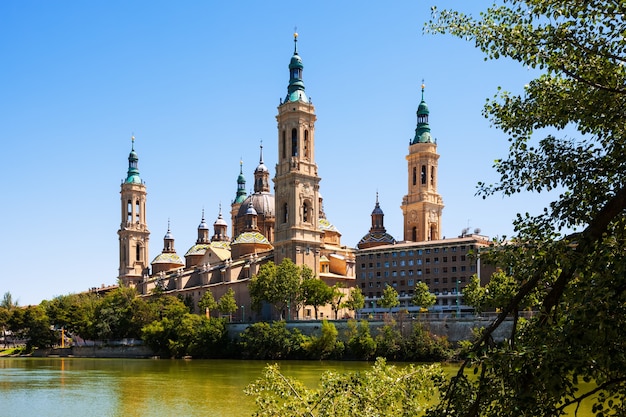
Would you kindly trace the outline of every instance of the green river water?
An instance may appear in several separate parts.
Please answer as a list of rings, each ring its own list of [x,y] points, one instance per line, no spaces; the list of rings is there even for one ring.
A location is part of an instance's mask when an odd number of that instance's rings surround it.
[[[1,358],[0,363],[0,416],[115,416],[140,417],[155,416],[250,416],[254,409],[254,399],[244,395],[242,389],[261,375],[266,361],[200,360],[187,361],[180,360],[53,358]],[[370,367],[372,363],[356,362],[285,361],[280,363],[284,373],[297,378],[313,388],[324,370],[332,370],[337,372],[362,370]],[[587,410],[579,410],[579,417],[588,417],[592,414]]]

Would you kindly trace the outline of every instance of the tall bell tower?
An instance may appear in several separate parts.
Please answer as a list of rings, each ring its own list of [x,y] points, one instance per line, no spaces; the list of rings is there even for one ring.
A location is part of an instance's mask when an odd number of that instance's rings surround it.
[[[289,65],[290,78],[286,97],[279,106],[276,118],[278,123],[278,159],[274,181],[276,218],[274,252],[275,262],[279,263],[285,258],[289,258],[299,265],[308,265],[316,275],[320,272],[319,265],[321,238],[318,222],[320,211],[319,184],[321,180],[317,173],[317,166],[315,162],[315,109],[311,101],[306,95],[302,77],[303,65],[297,49],[297,33],[294,33],[294,52]]]
[[[408,164],[408,194],[404,196],[401,208],[403,213],[404,221],[404,240],[418,242],[441,239],[441,216],[444,205],[442,198],[437,192],[438,160],[437,145],[432,139],[428,122],[429,110],[424,99],[424,87],[422,83],[422,98],[417,111],[417,125],[414,138],[409,145],[409,153],[406,157]]]
[[[143,275],[148,273],[149,257],[149,232],[146,221],[146,187],[140,177],[138,167],[138,156],[134,149],[134,137],[133,135],[131,151],[128,158],[129,165],[126,179],[121,183],[121,223],[118,231],[119,241],[119,278],[123,285],[131,287],[137,286],[143,279]]]

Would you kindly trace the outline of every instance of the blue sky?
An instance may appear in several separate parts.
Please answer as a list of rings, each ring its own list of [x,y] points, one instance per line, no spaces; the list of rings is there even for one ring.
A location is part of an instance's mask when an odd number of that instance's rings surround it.
[[[140,173],[147,186],[151,260],[161,251],[169,217],[180,256],[195,242],[203,207],[210,226],[216,220],[220,203],[229,222],[241,157],[249,190],[259,157],[259,143],[263,140],[265,164],[273,171],[277,157],[276,109],[287,88],[295,25],[299,34],[298,50],[303,60],[306,90],[316,107],[316,156],[327,218],[342,232],[342,243],[353,247],[369,229],[377,191],[384,211],[386,230],[400,240],[402,235],[401,199],[407,193],[406,154],[414,133],[421,83],[424,78],[432,133],[439,143],[439,189],[445,204],[442,230],[446,237],[456,236],[467,226],[492,237],[512,234],[511,222],[518,211],[538,212],[544,201],[536,196],[475,198],[476,182],[497,180],[492,161],[507,154],[508,142],[480,113],[486,98],[494,96],[498,86],[517,93],[536,74],[510,61],[485,61],[472,44],[449,36],[424,35],[421,31],[434,3],[440,8],[461,6],[452,1],[338,2],[84,1],[17,1],[0,3],[0,137],[3,147],[0,175],[4,179],[0,213],[4,261],[0,277],[0,294],[9,291],[22,306],[116,281],[118,262],[118,229],[121,220],[119,190],[127,169],[131,135],[135,134]],[[465,11],[478,12],[491,2],[475,1]]]

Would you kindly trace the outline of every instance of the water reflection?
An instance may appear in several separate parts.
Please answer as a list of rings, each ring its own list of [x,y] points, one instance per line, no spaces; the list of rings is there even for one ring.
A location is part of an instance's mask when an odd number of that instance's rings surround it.
[[[13,416],[65,416],[70,415],[93,416],[128,416],[132,417],[157,416],[210,416],[223,417],[251,415],[254,409],[254,399],[243,395],[243,388],[260,376],[266,363],[261,361],[203,360],[186,361],[179,360],[54,358],[1,358],[0,363],[0,394],[1,414]],[[346,362],[289,361],[280,363],[284,374],[297,378],[311,388],[316,386],[322,372],[329,370],[340,372],[354,371],[369,368],[371,364],[360,362]],[[582,417],[591,415],[589,411],[585,410],[577,414]],[[455,368],[449,368],[451,374]]]

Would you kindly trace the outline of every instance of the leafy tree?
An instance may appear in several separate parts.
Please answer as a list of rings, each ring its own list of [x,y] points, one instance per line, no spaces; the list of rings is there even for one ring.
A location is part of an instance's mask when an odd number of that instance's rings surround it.
[[[382,296],[378,301],[378,304],[383,308],[388,308],[390,313],[392,308],[399,305],[398,294],[396,290],[391,285],[386,284]]]
[[[486,302],[486,297],[487,293],[485,288],[480,285],[480,280],[476,274],[475,274],[470,277],[468,284],[464,287],[462,291],[464,302],[469,306],[474,308],[475,312],[479,314],[484,311],[485,306]]]
[[[19,306],[17,300],[14,300],[12,295],[10,292],[6,292],[3,296],[2,301],[0,301],[0,307],[2,307],[8,310],[11,310]]]
[[[330,301],[331,306],[334,313],[334,319],[337,320],[338,318],[338,313],[339,309],[343,307],[342,300],[346,294],[344,288],[346,287],[341,283],[337,283],[331,287],[332,291],[332,297]]]
[[[333,299],[333,289],[320,279],[314,278],[302,280],[301,287],[301,293],[305,305],[313,306],[315,313],[315,319],[318,319],[318,308],[327,304]]]
[[[365,299],[361,290],[359,287],[354,287],[350,289],[349,298],[341,304],[341,306],[355,312],[363,308],[365,304]]]
[[[208,317],[210,317],[210,311],[217,309],[218,305],[211,291],[207,289],[198,303],[199,308],[201,313],[203,313]]]
[[[422,282],[415,285],[414,294],[411,300],[413,304],[421,307],[422,308],[427,309],[432,306],[436,303],[436,295],[432,294],[429,290],[428,285]]]
[[[258,273],[251,278],[248,285],[253,309],[258,312],[261,308],[264,301],[273,306],[280,314],[281,319],[284,310],[291,310],[292,305],[296,311],[301,301],[301,297],[299,292],[301,279],[308,278],[311,274],[309,268],[301,268],[294,264],[289,258],[285,258],[278,267],[271,261],[261,266]]]
[[[348,339],[347,346],[349,351],[355,359],[366,360],[372,358],[376,350],[376,341],[372,338],[369,327],[369,322],[366,320],[362,320],[358,323],[354,320],[348,320]]]
[[[237,311],[238,307],[235,297],[235,293],[233,289],[229,288],[227,292],[219,298],[218,305],[218,309],[221,313],[229,316],[229,321],[232,321],[232,314]]]
[[[240,347],[244,358],[253,359],[282,359],[299,358],[302,354],[302,345],[306,342],[306,338],[296,329],[290,332],[284,321],[278,321],[271,324],[266,322],[259,322],[247,327],[241,334]]]
[[[256,397],[257,411],[256,416],[289,416],[350,417],[356,415],[364,417],[373,417],[377,416],[398,417],[421,415],[429,402],[435,398],[443,378],[442,370],[438,365],[398,367],[387,365],[384,359],[378,359],[371,369],[364,372],[341,374],[326,372],[322,376],[318,387],[313,389],[306,388],[303,384],[282,374],[278,365],[268,365],[262,377],[246,388],[245,393]]]
[[[7,334],[6,332],[8,328],[11,314],[9,310],[3,307],[0,307],[0,328],[2,331],[2,336],[3,342],[5,349],[7,346],[7,340],[6,336]]]
[[[481,255],[483,260],[506,267],[507,275],[514,278],[514,290],[497,303],[504,306],[497,320],[482,333],[439,405],[431,412],[431,416],[478,416],[561,415],[565,408],[589,397],[597,415],[626,413],[626,356],[616,353],[626,351],[626,340],[623,336],[626,320],[626,172],[626,127],[624,110],[626,102],[626,7],[623,2],[607,1],[507,0],[504,5],[491,7],[476,18],[458,12],[433,10],[433,20],[426,26],[430,32],[447,33],[472,41],[491,59],[507,57],[543,73],[526,85],[519,95],[501,90],[495,98],[487,102],[483,114],[509,138],[509,154],[494,165],[501,178],[494,184],[479,183],[478,193],[484,197],[498,193],[506,195],[552,191],[553,201],[539,214],[518,214],[514,222],[516,236],[510,242],[496,241],[492,252]],[[507,344],[495,347],[491,342],[492,334],[506,316],[534,303],[535,296],[539,303],[536,316],[515,326]],[[478,376],[472,380],[466,377],[466,367],[473,367]],[[583,387],[578,381],[595,381],[591,387]]]
[[[303,344],[304,349],[312,359],[340,358],[343,352],[344,346],[342,342],[338,340],[338,331],[333,323],[323,319],[321,327],[321,334],[318,336],[311,336],[310,339]]]

